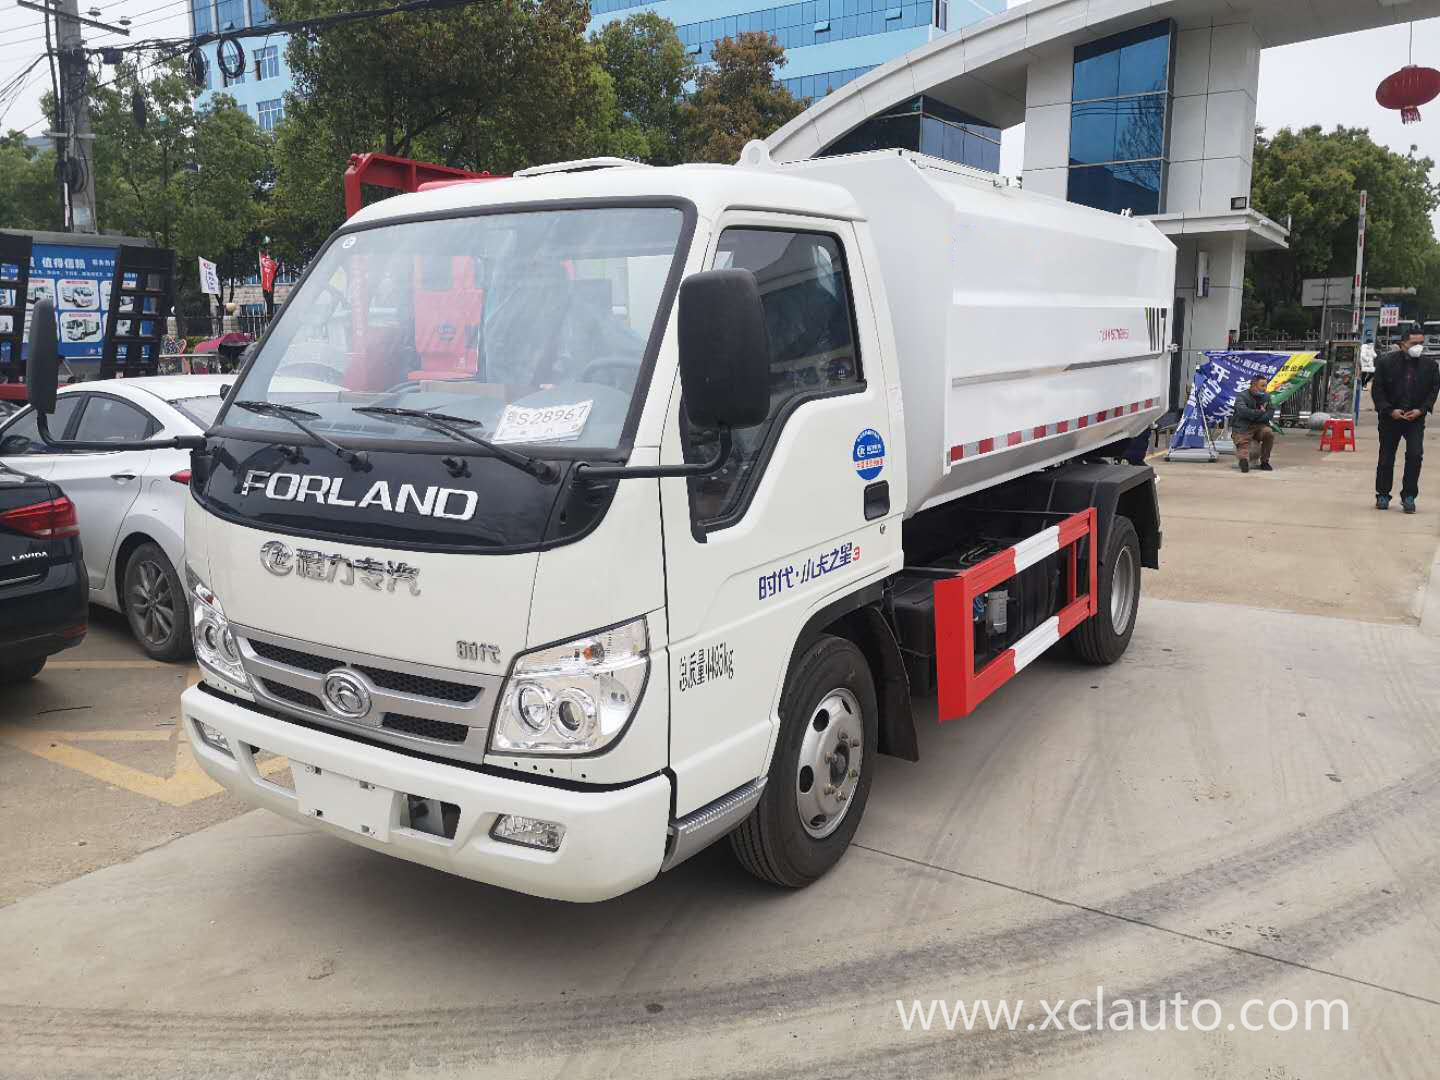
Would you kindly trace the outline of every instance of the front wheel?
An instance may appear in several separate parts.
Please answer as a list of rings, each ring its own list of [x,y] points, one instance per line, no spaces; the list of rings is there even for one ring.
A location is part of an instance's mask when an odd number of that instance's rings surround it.
[[[135,637],[150,658],[161,661],[175,661],[191,656],[190,611],[182,584],[172,564],[161,548],[153,542],[145,542],[136,549],[125,566],[123,588],[124,610]]]
[[[878,745],[878,709],[873,679],[864,655],[851,641],[825,635],[801,656],[787,678],[780,706],[781,731],[763,794],[749,818],[731,834],[732,849],[745,869],[762,880],[793,888],[804,887],[820,877],[841,858],[860,822],[869,792]]]
[[[1108,665],[1118,660],[1127,649],[1134,630],[1141,588],[1140,546],[1137,532],[1129,518],[1117,515],[1111,523],[1098,566],[1098,613],[1082,623],[1070,634],[1075,654],[1086,663]]]

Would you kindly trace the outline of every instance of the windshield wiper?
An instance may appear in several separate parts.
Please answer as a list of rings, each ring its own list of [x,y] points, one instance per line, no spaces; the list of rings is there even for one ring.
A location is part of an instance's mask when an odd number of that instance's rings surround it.
[[[367,471],[371,468],[367,452],[350,450],[316,431],[300,419],[321,419],[320,414],[293,406],[264,401],[236,400],[233,405],[259,415],[269,416],[285,420],[358,470]]]
[[[409,421],[447,435],[458,441],[466,441],[486,449],[491,455],[545,483],[553,482],[557,477],[557,470],[550,463],[507,448],[463,429],[467,427],[484,426],[480,421],[451,415],[436,411],[382,406],[355,406],[353,412],[381,416],[401,421]]]

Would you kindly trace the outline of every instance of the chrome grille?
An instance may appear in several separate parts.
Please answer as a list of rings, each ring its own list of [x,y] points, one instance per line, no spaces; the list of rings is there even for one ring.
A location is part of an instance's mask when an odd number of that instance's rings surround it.
[[[455,702],[469,702],[481,692],[479,687],[397,671],[351,663],[356,670],[360,670],[374,683],[382,688]],[[251,645],[257,655],[281,664],[321,674],[327,673],[346,664],[344,660],[276,645],[252,639]]]
[[[341,734],[351,732],[401,746],[417,746],[461,760],[483,761],[491,715],[504,680],[501,676],[465,672],[385,658],[289,638],[271,632],[232,624],[257,700],[277,710],[324,725]],[[326,709],[323,687],[328,674],[342,668],[358,675],[370,691],[371,710],[357,720],[340,716]]]

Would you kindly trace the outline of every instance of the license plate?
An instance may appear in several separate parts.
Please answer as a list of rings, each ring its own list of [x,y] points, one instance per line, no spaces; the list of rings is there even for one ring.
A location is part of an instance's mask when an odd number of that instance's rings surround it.
[[[387,789],[318,767],[292,762],[292,773],[296,794],[302,812],[308,816],[381,841],[388,841],[395,793]]]

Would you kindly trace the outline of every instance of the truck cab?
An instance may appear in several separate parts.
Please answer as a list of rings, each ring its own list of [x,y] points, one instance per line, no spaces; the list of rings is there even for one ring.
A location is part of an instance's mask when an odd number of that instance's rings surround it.
[[[908,448],[916,418],[941,418],[902,384],[891,292],[873,225],[846,186],[799,170],[690,166],[586,169],[442,188],[383,201],[349,220],[317,256],[239,375],[213,428],[194,446],[185,569],[202,682],[182,695],[183,720],[204,770],[247,799],[374,849],[510,889],[570,900],[602,900],[642,884],[728,833],[745,867],[778,885],[804,886],[835,864],[859,824],[878,753],[917,755],[910,698],[915,656],[967,643],[966,683],[1023,667],[1031,654],[1088,619],[1100,662],[1117,659],[1133,629],[1141,560],[1153,566],[1159,527],[1148,468],[1034,483],[1030,475],[1136,433],[1159,410],[1166,369],[1158,310],[1139,303],[1095,316],[1099,348],[1131,341],[1135,358],[1098,361],[1118,383],[1096,386],[1089,422],[1042,426],[990,458],[963,426],[1003,423],[981,390],[955,383],[974,413]],[[929,583],[972,568],[985,573],[986,592],[935,602]],[[1088,225],[1165,250],[1131,221]],[[1025,551],[994,544],[1024,518]],[[1048,357],[1030,378],[1060,378]]]

